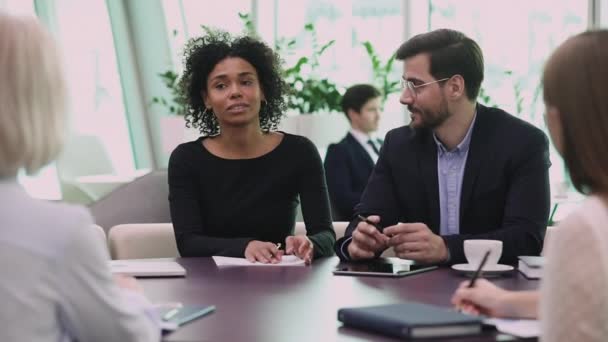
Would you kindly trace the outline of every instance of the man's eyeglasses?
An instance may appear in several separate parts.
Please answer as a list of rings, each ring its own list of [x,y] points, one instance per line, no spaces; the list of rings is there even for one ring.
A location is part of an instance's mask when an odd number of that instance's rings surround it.
[[[436,83],[445,81],[450,79],[450,77],[449,77],[417,85],[410,81],[406,80],[402,78],[400,81],[401,87],[403,90],[407,88],[410,92],[411,96],[415,99],[416,99],[417,93],[417,89],[428,85]]]

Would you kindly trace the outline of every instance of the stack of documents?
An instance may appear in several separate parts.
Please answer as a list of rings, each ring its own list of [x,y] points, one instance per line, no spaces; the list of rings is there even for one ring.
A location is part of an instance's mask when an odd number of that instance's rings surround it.
[[[140,259],[130,259],[128,260],[114,260],[110,261],[110,266],[112,273],[128,275],[138,277],[165,277],[186,276],[186,270],[181,265],[174,261],[170,260]]]
[[[519,256],[518,270],[528,278],[531,279],[540,279],[542,276],[543,267],[544,263],[544,257],[540,256]]]

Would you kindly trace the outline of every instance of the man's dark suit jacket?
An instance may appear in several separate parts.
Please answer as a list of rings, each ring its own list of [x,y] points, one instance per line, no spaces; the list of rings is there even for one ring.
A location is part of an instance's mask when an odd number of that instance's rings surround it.
[[[339,143],[329,145],[324,164],[329,193],[332,204],[332,213],[334,221],[350,221],[353,217],[354,207],[358,204],[374,166],[374,162],[365,149],[349,132]]]
[[[467,239],[494,239],[503,241],[502,263],[516,263],[518,255],[538,255],[541,251],[550,207],[548,169],[550,165],[548,145],[548,140],[542,131],[523,121],[499,109],[485,107],[478,104],[462,185],[460,212],[460,234],[443,236],[450,253],[449,264],[466,262],[463,249],[463,241]],[[381,216],[381,226],[390,226],[400,222],[423,222],[435,233],[439,235],[440,217],[437,166],[437,146],[429,129],[411,129],[408,125],[392,130],[387,134],[380,156],[355,212],[365,216],[374,214]],[[335,249],[340,259],[348,259],[347,242],[359,221],[355,218],[346,230],[345,237],[336,242]]]

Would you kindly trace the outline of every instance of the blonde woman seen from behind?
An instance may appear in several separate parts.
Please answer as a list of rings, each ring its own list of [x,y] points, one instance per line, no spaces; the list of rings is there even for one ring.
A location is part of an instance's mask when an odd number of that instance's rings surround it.
[[[35,18],[15,17],[0,12],[0,115],[0,268],[2,279],[0,286],[0,320],[3,326],[0,332],[0,341],[159,341],[160,334],[155,313],[139,288],[129,278],[113,280],[109,269],[107,252],[99,242],[92,227],[92,218],[86,210],[79,207],[36,200],[28,196],[16,179],[17,172],[23,168],[29,173],[34,173],[54,159],[61,149],[64,137],[66,92],[57,46]]]
[[[504,290],[487,281],[481,281],[472,289],[467,288],[464,282],[454,295],[453,303],[475,313],[481,313],[502,317],[538,317],[541,322],[541,340],[556,342],[576,341],[599,342],[608,340],[608,226],[608,154],[606,150],[608,141],[608,29],[582,33],[569,39],[554,52],[546,64],[543,77],[544,98],[546,106],[546,120],[554,146],[563,158],[575,188],[588,196],[579,208],[559,224],[559,228],[549,242],[545,272],[540,291],[516,292]]]

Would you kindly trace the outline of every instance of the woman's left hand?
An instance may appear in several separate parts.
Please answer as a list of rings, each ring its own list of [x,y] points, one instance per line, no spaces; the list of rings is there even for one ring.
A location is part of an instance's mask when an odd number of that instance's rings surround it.
[[[298,235],[294,236],[288,236],[286,239],[286,243],[285,254],[294,254],[299,258],[305,261],[306,265],[310,265],[314,254],[314,246],[311,240],[307,236],[303,235]]]

